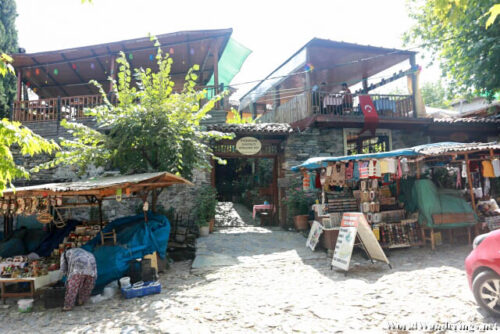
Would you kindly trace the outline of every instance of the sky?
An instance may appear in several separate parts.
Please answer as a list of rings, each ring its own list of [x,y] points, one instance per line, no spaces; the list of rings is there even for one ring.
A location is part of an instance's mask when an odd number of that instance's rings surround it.
[[[233,28],[233,38],[253,51],[234,80],[233,84],[262,79],[311,39],[315,37],[333,40],[393,48],[404,48],[401,36],[413,23],[408,17],[405,0],[325,0],[289,1],[273,0],[262,1],[220,0],[203,1],[195,0],[174,1],[162,0],[95,0],[90,4],[81,4],[81,0],[16,0],[18,13],[17,24],[19,45],[29,52],[47,51],[110,42],[147,36],[148,33],[159,34],[185,30]],[[438,81],[440,72],[435,66],[428,68],[425,61],[418,57],[416,62],[423,66],[421,81]],[[242,86],[239,95],[255,84]]]

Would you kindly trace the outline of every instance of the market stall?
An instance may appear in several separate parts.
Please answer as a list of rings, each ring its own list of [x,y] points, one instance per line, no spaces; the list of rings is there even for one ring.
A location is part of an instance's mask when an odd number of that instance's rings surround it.
[[[441,236],[440,232],[446,230],[451,242],[456,231],[465,229],[471,242],[471,226],[478,233],[482,225],[477,223],[481,221],[481,215],[477,207],[478,200],[495,200],[489,196],[492,180],[500,176],[500,166],[499,157],[500,145],[496,143],[464,143],[444,142],[418,146],[385,152],[336,157],[319,157],[309,159],[291,170],[302,172],[309,186],[314,178],[315,187],[321,194],[318,205],[314,206],[316,219],[322,223],[325,231],[336,231],[344,212],[360,211],[364,213],[381,245],[386,248],[407,247],[424,244],[429,240],[433,249]],[[489,219],[500,215],[500,210],[489,210]],[[440,182],[439,175],[442,181],[454,180],[453,184],[446,189],[446,184]],[[327,248],[333,247],[335,240],[331,240]]]
[[[176,184],[193,184],[182,178],[165,172],[95,178],[83,181],[39,185],[6,190],[0,198],[0,210],[3,215],[5,240],[0,243],[0,278],[0,285],[2,292],[2,299],[24,295],[33,296],[36,289],[51,284],[60,279],[59,262],[59,255],[67,249],[74,247],[85,247],[94,252],[98,263],[98,272],[121,265],[120,259],[111,258],[113,254],[121,254],[119,250],[130,243],[136,247],[133,255],[129,250],[128,254],[141,258],[147,254],[157,252],[164,257],[170,226],[165,217],[149,213],[148,196],[157,197],[160,189]],[[128,199],[142,199],[144,213],[130,218],[123,222],[118,220],[107,225],[103,218],[103,201],[120,201]],[[14,220],[21,216],[34,216],[38,222],[44,225],[40,239],[29,247],[25,247],[33,238],[26,237],[31,233],[29,229],[14,230]],[[96,208],[98,219],[84,222],[69,219],[68,211],[84,208]],[[29,283],[29,291],[18,292],[6,290],[15,283]],[[109,283],[103,279],[117,279],[111,275],[102,275],[101,285]],[[111,246],[104,252],[97,246],[105,244]],[[5,257],[4,253],[18,256],[12,257]]]

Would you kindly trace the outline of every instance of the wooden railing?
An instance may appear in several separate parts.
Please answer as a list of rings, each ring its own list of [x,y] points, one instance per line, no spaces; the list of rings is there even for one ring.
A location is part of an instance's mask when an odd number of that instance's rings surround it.
[[[285,103],[272,110],[265,113],[259,118],[260,122],[292,123],[317,114],[328,114],[342,116],[361,116],[363,115],[359,105],[359,96],[355,95],[348,95],[339,93],[333,94],[327,92],[315,91],[307,91],[294,97]],[[371,98],[379,116],[386,118],[408,118],[413,116],[413,101],[411,95],[393,95],[369,94]]]
[[[101,95],[87,95],[85,96],[62,97],[25,101],[15,101],[13,107],[12,116],[12,120],[22,122],[38,122],[60,120],[64,119],[73,120],[86,118],[89,117],[84,114],[84,109],[98,106],[104,103]]]

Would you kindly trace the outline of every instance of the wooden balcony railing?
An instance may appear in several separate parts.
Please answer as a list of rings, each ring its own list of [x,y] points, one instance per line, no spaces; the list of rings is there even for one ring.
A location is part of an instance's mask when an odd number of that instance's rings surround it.
[[[84,96],[62,97],[25,101],[15,101],[13,106],[12,115],[12,120],[22,122],[38,122],[60,120],[64,119],[73,120],[81,119],[89,117],[84,114],[84,108],[91,108],[103,104],[103,99],[101,95],[88,95]]]
[[[33,122],[58,121],[63,119],[76,120],[88,118],[84,112],[84,108],[92,108],[103,104],[103,99],[101,95],[86,95],[84,96],[59,97],[25,101],[15,101],[13,105],[12,116],[12,120],[22,122]],[[212,86],[196,87],[207,91],[207,98],[199,102],[202,105],[215,95],[215,87]],[[215,109],[230,111],[229,97],[227,94],[217,105]]]
[[[331,94],[327,92],[315,91],[307,91],[297,95],[285,103],[272,110],[265,113],[260,117],[260,122],[293,123],[314,115],[321,114],[328,114],[342,116],[361,116],[363,115],[359,105],[359,98],[357,95]],[[373,102],[379,116],[386,118],[407,118],[412,117],[413,107],[413,101],[411,95],[391,95],[369,94]]]

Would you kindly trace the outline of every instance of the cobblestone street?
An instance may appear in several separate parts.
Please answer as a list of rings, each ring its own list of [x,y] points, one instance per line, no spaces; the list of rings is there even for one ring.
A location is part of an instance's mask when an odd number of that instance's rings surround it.
[[[92,333],[96,332],[117,333],[246,333],[250,332],[269,333],[311,333],[354,332],[360,330],[386,332],[392,324],[411,325],[417,322],[432,325],[459,324],[473,326],[487,325],[496,326],[495,320],[486,316],[477,306],[468,287],[463,262],[470,249],[468,245],[442,245],[434,253],[428,248],[403,249],[389,253],[393,270],[380,263],[372,264],[358,254],[354,254],[348,274],[330,269],[330,260],[323,251],[312,252],[305,248],[305,237],[299,233],[254,226],[244,226],[231,228],[222,228],[207,237],[199,239],[196,263],[188,261],[174,263],[161,278],[163,290],[161,294],[137,299],[125,300],[119,297],[99,303],[78,307],[72,312],[61,313],[60,309],[44,310],[41,304],[36,304],[34,313],[22,314],[13,306],[0,311],[0,333]]]

